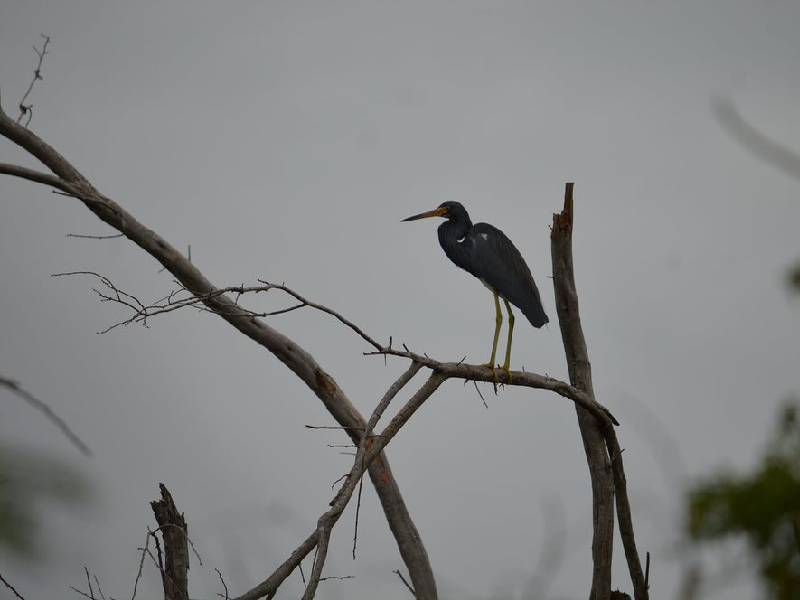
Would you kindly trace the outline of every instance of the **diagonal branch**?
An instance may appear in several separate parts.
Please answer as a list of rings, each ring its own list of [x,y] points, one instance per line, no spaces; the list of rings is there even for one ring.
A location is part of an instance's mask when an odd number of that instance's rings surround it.
[[[621,450],[615,432],[612,428],[605,427],[603,431],[610,456],[615,488],[615,497],[619,531],[623,546],[634,591],[634,600],[649,600],[648,579],[647,574],[643,573],[640,559],[636,545],[630,503],[627,491],[627,485]]]
[[[33,395],[19,385],[16,381],[0,376],[0,385],[7,388],[30,405],[38,410],[60,430],[67,438],[74,445],[86,456],[91,456],[92,452],[85,443],[67,424],[60,416],[56,414],[50,406]]]
[[[381,460],[382,451],[422,404],[436,391],[446,378],[439,373],[432,373],[426,381],[396,414],[379,435],[362,438],[371,442],[360,444],[353,465],[344,482],[331,503],[331,508],[320,517],[315,529],[293,552],[289,559],[280,565],[273,574],[263,582],[234,600],[255,600],[264,596],[270,597],[284,580],[316,546],[317,552],[312,573],[309,579],[303,599],[309,600],[313,597],[321,575],[327,551],[327,546],[332,530],[351,498],[355,489],[366,469],[375,461]],[[413,365],[392,385],[374,411],[370,421],[374,425],[393,397],[399,390],[419,369]]]
[[[6,588],[10,590],[18,600],[25,600],[25,598],[16,590],[14,586],[10,583],[0,574],[0,582],[2,582]]]
[[[236,303],[226,295],[213,296],[217,288],[184,255],[154,231],[144,226],[121,206],[95,189],[88,180],[57,151],[32,132],[14,122],[0,107],[0,134],[21,147],[39,160],[61,180],[61,189],[79,200],[100,219],[124,235],[152,256],[178,280],[182,286],[196,296],[211,295],[203,304],[239,331],[269,351],[298,376],[321,401],[337,422],[346,429],[355,443],[361,440],[354,428],[363,428],[366,422],[337,383],[317,362],[312,355],[289,338],[255,317],[240,317]],[[370,477],[375,487],[391,529],[420,598],[433,599],[437,597],[436,586],[427,553],[385,456],[379,456],[370,467]]]
[[[747,150],[761,160],[780,170],[796,179],[800,179],[800,153],[790,149],[774,141],[748,122],[741,114],[733,102],[726,98],[715,98],[712,102],[712,109],[721,126],[731,135]]]

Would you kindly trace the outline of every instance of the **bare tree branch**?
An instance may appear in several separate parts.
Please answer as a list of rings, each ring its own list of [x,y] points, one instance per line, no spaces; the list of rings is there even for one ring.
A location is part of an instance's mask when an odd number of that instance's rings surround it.
[[[69,188],[62,180],[57,177],[28,168],[11,164],[4,163],[0,163],[0,174],[4,174],[53,187],[65,192],[69,194]]]
[[[295,550],[287,561],[280,565],[268,579],[234,600],[252,600],[273,594],[284,580],[313,548],[318,547],[312,572],[309,578],[304,596],[305,600],[313,598],[323,569],[327,551],[327,546],[332,530],[348,503],[365,470],[373,463],[381,460],[382,451],[422,404],[431,396],[446,379],[440,374],[434,372],[397,413],[378,436],[364,436],[365,442],[360,444],[352,467],[342,486],[331,501],[331,508],[319,518],[316,528]],[[368,425],[370,430],[402,385],[413,377],[410,367],[389,389],[373,412]]]
[[[785,147],[772,140],[755,127],[745,120],[731,100],[724,98],[714,98],[712,102],[712,109],[720,125],[747,150],[761,160],[782,171],[786,174],[800,180],[800,154]]]
[[[61,417],[56,414],[48,405],[31,394],[24,389],[15,381],[0,376],[0,385],[7,388],[30,405],[38,410],[65,435],[70,442],[77,447],[80,452],[87,456],[91,456],[92,452],[86,444],[72,430]]]
[[[614,428],[575,403],[592,482],[594,534],[592,548],[594,566],[591,596],[592,600],[606,600],[611,592],[611,574],[614,516],[614,497],[620,521],[620,528],[636,600],[648,600],[649,596],[635,543],[631,514],[621,453]],[[554,214],[551,241],[554,285],[557,309],[571,384],[585,392],[594,401],[590,362],[580,319],[572,256],[573,206],[573,183],[566,183],[564,211]]]
[[[163,537],[165,558],[162,579],[165,600],[188,600],[188,582],[189,554],[187,540],[187,524],[182,514],[178,512],[171,495],[163,483],[159,483],[161,499],[150,503]]]
[[[578,310],[578,298],[574,278],[572,254],[573,204],[573,183],[566,183],[564,211],[554,214],[551,235],[551,245],[555,298],[561,333],[567,361],[570,382],[594,401],[591,374],[591,368]],[[611,572],[614,524],[614,485],[604,439],[598,422],[584,407],[576,405],[578,420],[588,464],[592,486],[594,535],[592,544],[593,572],[590,599],[595,600],[608,600],[611,589]]]
[[[639,556],[636,545],[630,503],[627,491],[627,486],[622,457],[622,451],[619,446],[615,431],[611,428],[605,426],[603,431],[611,461],[615,490],[616,509],[618,518],[618,525],[634,590],[634,600],[649,600],[649,589],[648,576],[643,573]],[[649,568],[649,552],[648,554],[648,570]]]
[[[365,426],[364,419],[335,381],[308,352],[284,335],[257,318],[241,316],[234,301],[224,295],[215,296],[216,288],[185,256],[155,232],[144,226],[118,204],[95,189],[87,179],[54,149],[29,130],[17,124],[3,112],[0,105],[0,134],[20,146],[43,163],[60,180],[58,188],[78,199],[99,218],[131,240],[152,256],[195,296],[211,295],[204,304],[239,331],[268,350],[289,368],[313,391],[340,425],[352,428]],[[398,547],[420,597],[427,599],[437,599],[436,584],[427,554],[418,531],[410,515],[385,456],[381,456],[370,467],[370,478],[376,490],[391,530],[397,541]],[[350,434],[355,444],[361,438],[351,429]]]
[[[465,363],[463,359],[457,363],[445,363],[407,350],[398,350],[381,345],[354,323],[329,307],[308,300],[284,284],[276,285],[260,280],[263,286],[229,286],[200,297],[192,295],[186,288],[175,289],[161,299],[146,305],[136,296],[119,288],[105,276],[87,270],[54,274],[53,277],[80,275],[89,275],[98,279],[107,292],[92,288],[102,302],[115,302],[132,311],[131,317],[115,323],[98,333],[106,333],[120,326],[135,323],[146,325],[152,317],[188,307],[196,307],[224,294],[236,293],[237,297],[250,293],[268,292],[273,289],[279,289],[299,300],[300,304],[287,309],[265,313],[258,313],[237,305],[238,315],[230,313],[217,313],[226,316],[259,317],[279,314],[302,307],[311,307],[333,316],[377,349],[363,354],[401,357],[444,374],[449,378],[457,378],[474,382],[480,381],[549,390],[571,400],[591,413],[602,422],[610,422],[615,425],[619,424],[609,410],[595,401],[592,396],[577,387],[553,378],[526,371],[513,371],[509,374],[495,372],[484,366]],[[317,428],[336,428],[328,426],[320,426]]]

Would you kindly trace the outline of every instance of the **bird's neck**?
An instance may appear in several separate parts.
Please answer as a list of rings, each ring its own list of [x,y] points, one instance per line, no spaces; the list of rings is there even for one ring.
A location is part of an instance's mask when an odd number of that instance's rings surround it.
[[[464,238],[472,227],[472,223],[469,219],[463,220],[459,219],[454,221],[447,220],[439,226],[437,230],[440,244],[448,257],[457,265],[466,269],[467,259],[467,250]]]

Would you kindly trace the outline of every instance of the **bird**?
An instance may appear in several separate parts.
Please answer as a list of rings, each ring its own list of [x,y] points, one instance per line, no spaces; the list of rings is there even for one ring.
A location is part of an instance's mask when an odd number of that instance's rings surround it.
[[[539,328],[550,322],[541,301],[540,295],[529,268],[519,251],[508,237],[499,229],[488,223],[473,224],[467,211],[460,202],[448,201],[439,205],[436,209],[411,216],[401,221],[405,222],[434,217],[440,217],[446,219],[437,229],[439,242],[446,256],[456,265],[480,280],[493,293],[495,309],[495,327],[490,361],[481,366],[489,367],[496,378],[495,362],[499,337],[503,319],[499,298],[503,299],[508,315],[508,333],[505,358],[502,367],[509,377],[514,317],[510,304],[519,308],[534,328]]]

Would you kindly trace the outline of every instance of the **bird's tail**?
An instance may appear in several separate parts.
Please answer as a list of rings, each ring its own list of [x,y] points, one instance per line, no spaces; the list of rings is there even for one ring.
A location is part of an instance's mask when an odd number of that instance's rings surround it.
[[[534,327],[539,328],[548,323],[549,319],[540,302],[536,302],[533,306],[528,307],[523,313],[529,321]]]

